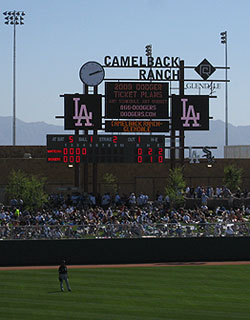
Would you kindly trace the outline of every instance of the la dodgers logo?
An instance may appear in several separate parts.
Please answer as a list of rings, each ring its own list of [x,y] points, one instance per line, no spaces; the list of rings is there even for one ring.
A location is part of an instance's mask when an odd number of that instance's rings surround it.
[[[77,121],[75,124],[75,126],[83,126],[82,120],[84,120],[86,121],[84,126],[88,127],[90,126],[94,126],[92,125],[94,124],[89,121],[92,120],[92,112],[88,112],[86,105],[84,104],[80,106],[80,112],[79,109],[79,102],[80,98],[73,98],[73,100],[75,104],[75,114],[73,117],[74,120],[78,120]],[[84,112],[84,116],[83,114]]]
[[[188,109],[187,110],[187,105],[188,99],[184,98],[182,100],[181,98],[182,106],[182,110],[183,114],[181,118],[181,120],[185,120],[184,124],[183,122],[183,127],[190,127],[190,123],[188,122],[193,121],[192,125],[191,126],[194,127],[199,127],[200,125],[198,122],[199,119],[200,121],[200,114],[199,112],[195,113],[195,110],[193,105],[188,105]]]

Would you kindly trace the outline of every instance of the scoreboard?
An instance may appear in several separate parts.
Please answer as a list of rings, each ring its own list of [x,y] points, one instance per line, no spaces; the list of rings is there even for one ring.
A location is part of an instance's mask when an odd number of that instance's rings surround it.
[[[165,137],[161,135],[47,135],[47,161],[51,163],[64,163],[68,164],[81,163],[165,163]]]

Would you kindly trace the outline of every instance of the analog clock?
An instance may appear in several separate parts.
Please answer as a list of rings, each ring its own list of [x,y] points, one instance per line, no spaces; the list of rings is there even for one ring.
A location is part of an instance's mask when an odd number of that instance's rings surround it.
[[[79,73],[81,81],[87,85],[92,86],[96,86],[100,84],[103,81],[104,77],[105,74],[104,69],[98,62],[91,61],[86,63],[81,67],[81,68]]]

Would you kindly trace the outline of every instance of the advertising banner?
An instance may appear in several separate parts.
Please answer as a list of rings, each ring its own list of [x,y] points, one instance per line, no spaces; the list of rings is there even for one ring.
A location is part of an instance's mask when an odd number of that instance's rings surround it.
[[[105,117],[112,119],[168,119],[168,83],[123,82],[105,82]]]
[[[169,122],[167,121],[163,121],[159,120],[155,121],[148,121],[144,120],[140,121],[136,120],[132,121],[133,120],[127,121],[129,120],[106,120],[105,123],[105,132],[136,132],[144,133],[157,132],[169,132]]]

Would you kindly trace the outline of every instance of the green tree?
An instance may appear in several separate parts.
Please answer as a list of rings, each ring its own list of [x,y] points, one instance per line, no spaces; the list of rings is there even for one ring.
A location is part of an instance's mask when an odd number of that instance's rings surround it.
[[[224,168],[224,174],[223,183],[229,188],[231,192],[235,192],[240,186],[242,182],[242,176],[243,170],[242,168],[238,168],[234,165],[229,165]]]
[[[170,201],[170,205],[172,208],[176,208],[184,205],[184,201],[185,202],[183,193],[186,186],[186,182],[184,180],[183,173],[183,169],[178,167],[173,169],[170,169],[169,177],[167,181],[167,185],[165,189],[165,192],[167,196],[169,196]]]
[[[116,193],[118,189],[117,184],[117,177],[115,176],[111,173],[105,173],[103,176],[103,178],[105,185],[106,192],[115,193]]]
[[[9,199],[22,199],[24,208],[29,209],[40,208],[48,201],[48,197],[44,190],[44,187],[46,179],[32,175],[28,175],[20,170],[16,171],[12,170],[10,174],[8,180],[8,184],[6,188],[6,193]]]

